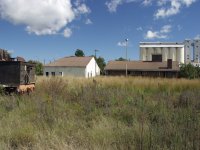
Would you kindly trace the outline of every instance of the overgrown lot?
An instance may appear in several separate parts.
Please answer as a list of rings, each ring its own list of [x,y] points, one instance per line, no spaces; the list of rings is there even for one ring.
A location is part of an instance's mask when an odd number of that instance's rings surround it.
[[[38,78],[36,86],[36,91],[30,95],[25,95],[21,96],[17,95],[8,96],[0,94],[0,149],[32,149],[36,150],[51,149],[55,150],[66,149],[119,149],[142,150],[146,149],[150,150],[163,149],[192,149],[196,150],[200,149],[200,80],[171,79],[147,78],[104,77],[92,79],[66,78]]]

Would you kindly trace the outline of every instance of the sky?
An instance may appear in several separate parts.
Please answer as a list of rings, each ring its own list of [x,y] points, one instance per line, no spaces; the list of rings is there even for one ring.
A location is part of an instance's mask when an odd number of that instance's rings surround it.
[[[94,55],[94,49],[98,50],[97,55],[102,57],[107,61],[116,59],[120,57],[126,57],[126,45],[125,40],[128,39],[128,44],[127,48],[128,54],[128,59],[133,60],[139,60],[139,42],[182,42],[186,39],[191,39],[200,38],[200,0],[0,0],[0,48],[8,50],[12,55],[13,57],[20,56],[24,57],[27,60],[36,60],[47,63],[66,56],[73,56],[77,48],[83,50],[86,56]]]

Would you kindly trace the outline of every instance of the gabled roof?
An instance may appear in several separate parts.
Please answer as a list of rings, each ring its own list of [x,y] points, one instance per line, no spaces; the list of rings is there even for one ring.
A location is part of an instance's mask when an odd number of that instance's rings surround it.
[[[105,70],[125,70],[126,68],[126,63],[127,65],[127,70],[144,71],[178,71],[180,70],[179,65],[179,63],[177,62],[172,62],[172,69],[168,69],[167,66],[167,62],[150,62],[134,61],[111,61],[106,65]]]
[[[86,67],[93,57],[77,57],[73,56],[75,57],[71,56],[73,57],[66,57],[62,58],[50,63],[45,65],[45,67],[57,67],[55,66],[60,67]]]

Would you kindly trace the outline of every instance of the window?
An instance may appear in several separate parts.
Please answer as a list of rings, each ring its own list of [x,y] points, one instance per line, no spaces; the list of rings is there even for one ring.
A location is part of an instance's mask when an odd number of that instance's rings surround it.
[[[51,75],[54,76],[55,76],[55,72],[51,72]]]
[[[46,76],[48,77],[49,76],[49,72],[46,72]]]
[[[63,72],[59,72],[59,76],[63,76]]]

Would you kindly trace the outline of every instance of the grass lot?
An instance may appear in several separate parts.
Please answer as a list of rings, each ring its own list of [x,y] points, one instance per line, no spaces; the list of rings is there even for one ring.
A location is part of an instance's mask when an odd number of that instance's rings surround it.
[[[30,149],[39,150],[50,149],[54,150],[69,149],[86,149],[97,150],[118,149],[143,150],[172,149],[176,150],[183,149],[188,149],[200,150],[200,80],[170,79],[148,78],[100,77],[95,79],[63,78],[54,78],[50,79],[42,78],[38,78],[36,86],[36,91],[30,95],[17,96],[15,95],[10,96],[0,95],[0,149]]]

